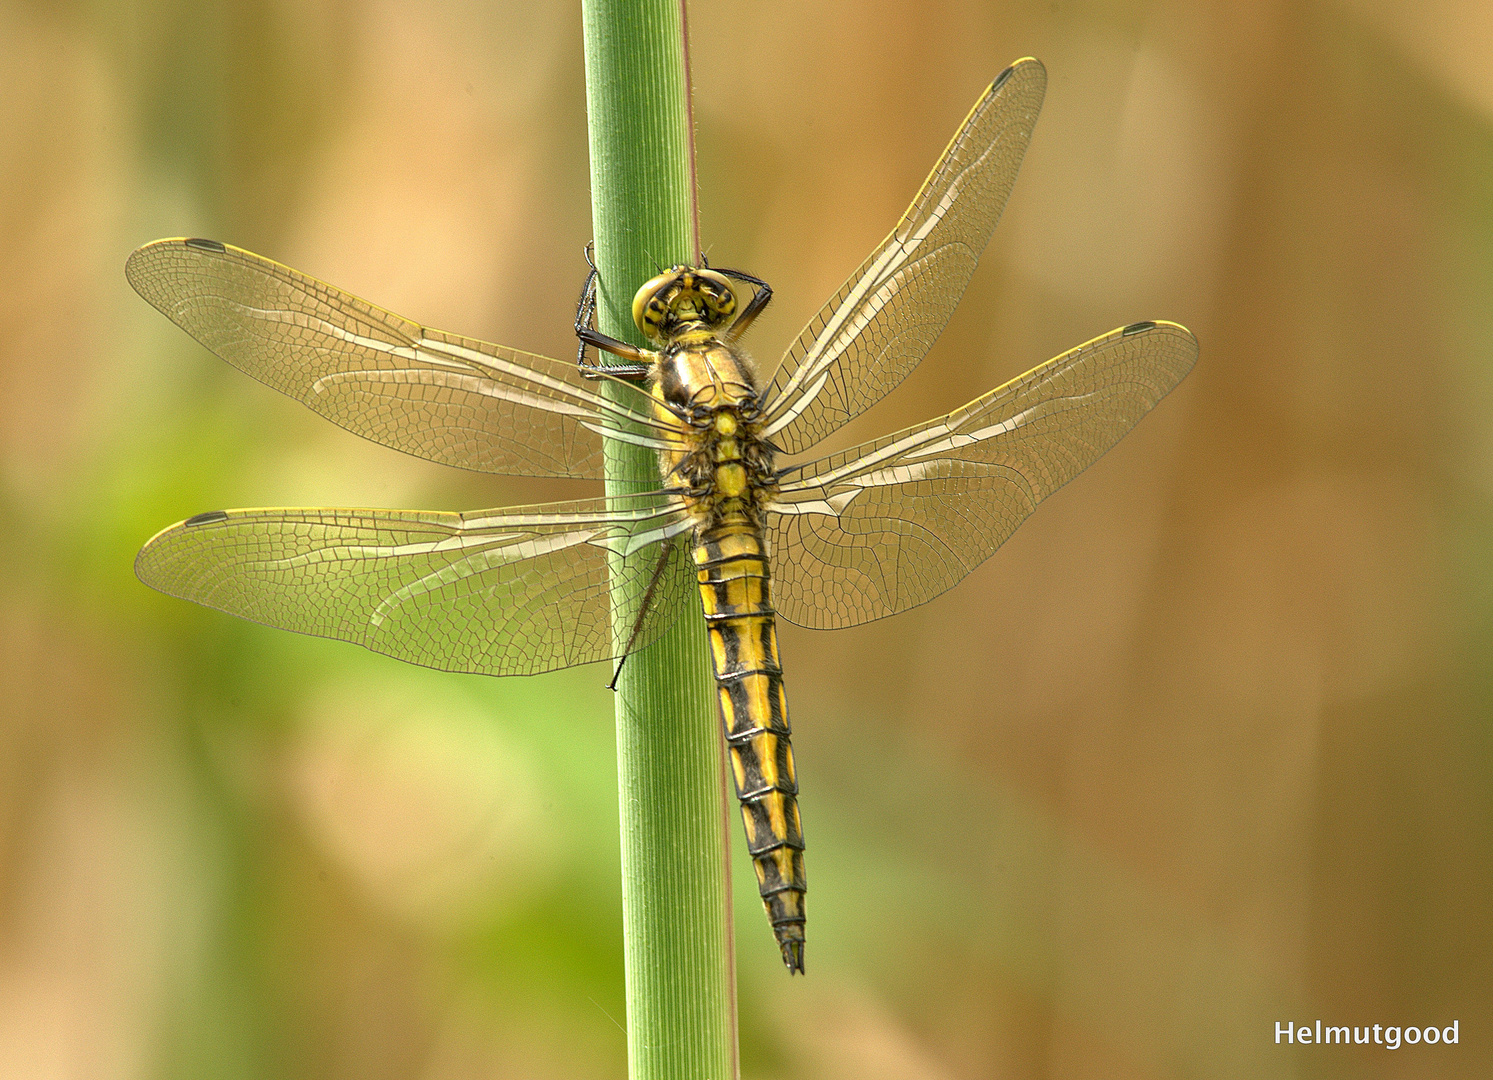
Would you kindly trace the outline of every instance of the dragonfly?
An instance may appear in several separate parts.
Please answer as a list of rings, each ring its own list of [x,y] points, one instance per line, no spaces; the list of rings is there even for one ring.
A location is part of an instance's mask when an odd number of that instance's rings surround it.
[[[136,574],[155,589],[270,626],[348,641],[414,664],[451,671],[517,676],[607,660],[646,648],[690,608],[705,616],[723,728],[760,895],[788,972],[804,971],[806,873],[798,789],[775,621],[814,629],[849,628],[930,602],[986,560],[1042,501],[1111,448],[1189,372],[1198,354],[1195,337],[1176,322],[1140,321],[1106,333],[935,419],[828,456],[804,456],[899,385],[928,351],[957,306],[1007,202],[1045,94],[1046,69],[1029,57],[1004,70],[974,104],[903,217],[788,347],[770,382],[760,378],[739,340],[773,295],[762,279],[701,264],[668,268],[637,291],[633,316],[650,347],[635,347],[593,329],[596,275],[589,276],[577,317],[579,364],[433,330],[239,247],[202,239],[165,239],[130,255],[126,278],[147,301],[221,358],[362,437],[432,461],[493,474],[602,479],[604,439],[641,445],[659,456],[659,486],[642,494],[466,512],[322,508],[217,509],[162,530],[137,555]],[[622,590],[645,601],[619,624],[611,598]],[[618,356],[609,367],[585,361],[587,345]],[[625,388],[605,394],[598,378]]]

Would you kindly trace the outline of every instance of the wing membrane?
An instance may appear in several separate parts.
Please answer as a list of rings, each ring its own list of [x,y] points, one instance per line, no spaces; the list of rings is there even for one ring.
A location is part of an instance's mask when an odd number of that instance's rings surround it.
[[[168,239],[135,250],[126,264],[126,277],[141,296],[213,352],[256,379],[296,399],[337,424],[371,440],[420,457],[461,468],[514,475],[601,477],[601,434],[656,446],[660,433],[639,436],[634,425],[651,426],[646,400],[640,393],[635,409],[614,403],[587,385],[573,365],[424,327],[299,272],[239,248],[213,241]]]
[[[1197,357],[1197,342],[1184,327],[1165,322],[1133,324],[1086,343],[941,418],[786,472],[767,525],[774,558],[775,607],[786,620],[810,628],[846,627],[877,619],[927,602],[959,582],[1009,537],[1040,501],[1074,477],[1118,441],[1187,374]]]
[[[161,591],[271,626],[348,641],[408,662],[444,670],[498,675],[529,674],[610,658],[614,653],[608,584],[619,579],[646,587],[660,563],[660,542],[669,543],[668,559],[634,648],[643,648],[673,622],[691,589],[686,546],[671,539],[689,526],[675,501],[657,495],[629,500],[637,509],[609,512],[603,499],[466,513],[333,509],[249,509],[203,514],[162,531],[139,552],[135,569],[142,581]],[[631,620],[623,615],[617,640],[625,641]]]
[[[811,321],[785,355],[769,389],[765,434],[787,454],[804,452],[886,395],[920,362],[954,311],[1001,215],[1027,147],[1045,93],[1046,73],[1040,62],[1027,57],[1008,68],[979,99],[898,225]]]

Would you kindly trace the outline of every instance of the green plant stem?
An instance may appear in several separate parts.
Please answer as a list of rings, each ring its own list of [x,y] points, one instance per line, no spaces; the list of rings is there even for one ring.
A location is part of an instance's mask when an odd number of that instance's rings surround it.
[[[703,621],[686,613],[658,643],[628,658],[617,690],[617,718],[629,1074],[635,1080],[730,1080],[737,1075],[734,956],[730,911],[724,763]],[[600,275],[597,327],[608,335],[643,344],[630,316],[633,292],[661,266],[694,263],[697,249],[694,179],[682,2],[678,0],[583,0],[595,256]],[[608,443],[607,490],[612,499],[659,486],[655,454],[629,443]],[[640,595],[614,595],[614,635],[625,642]]]

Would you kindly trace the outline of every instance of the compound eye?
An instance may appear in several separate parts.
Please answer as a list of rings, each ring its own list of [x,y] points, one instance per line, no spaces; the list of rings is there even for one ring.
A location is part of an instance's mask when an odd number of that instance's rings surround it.
[[[679,277],[679,268],[673,268],[654,277],[642,285],[635,295],[632,307],[633,318],[640,331],[649,339],[658,340],[661,336],[661,328],[667,313],[667,306],[659,295]]]
[[[707,307],[716,317],[714,322],[719,323],[728,319],[736,312],[737,300],[734,289],[726,276],[710,269],[699,269],[694,272],[699,286],[701,295]]]

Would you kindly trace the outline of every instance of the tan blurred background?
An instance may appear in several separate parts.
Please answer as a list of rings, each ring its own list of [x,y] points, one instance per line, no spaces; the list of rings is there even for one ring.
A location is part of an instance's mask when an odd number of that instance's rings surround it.
[[[981,87],[1016,56],[1039,55],[1051,73],[1046,108],[1003,223],[956,318],[918,375],[851,433],[864,438],[937,414],[1089,337],[1139,318],[1183,321],[1203,344],[1197,370],[1122,446],[1055,498],[963,586],[923,609],[858,631],[783,631],[814,888],[807,979],[785,977],[737,849],[743,1076],[755,1079],[1478,1077],[1492,1075],[1493,760],[1493,15],[1484,0],[1296,2],[700,3],[691,6],[705,242],[714,260],[768,277],[779,297],[750,338],[766,364],[892,224]],[[132,554],[157,528],[208,507],[310,503],[460,509],[579,494],[576,488],[457,474],[360,441],[217,361],[135,297],[121,274],[129,250],[161,235],[208,235],[265,253],[428,324],[563,357],[589,222],[580,29],[574,2],[3,2],[0,18],[0,1076],[26,1079],[622,1077],[625,1073],[612,704],[599,669],[504,681],[419,671],[351,647],[267,630],[151,593],[132,578]],[[1455,1047],[1277,1047],[1274,1023],[1461,1025]]]

